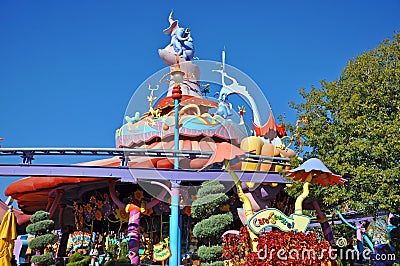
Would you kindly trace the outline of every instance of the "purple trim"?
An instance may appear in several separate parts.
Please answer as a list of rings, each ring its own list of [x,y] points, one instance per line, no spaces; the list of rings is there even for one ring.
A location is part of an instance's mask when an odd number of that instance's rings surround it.
[[[222,170],[209,170],[200,172],[192,170],[155,169],[139,168],[130,168],[90,166],[68,165],[30,165],[0,164],[0,176],[57,176],[70,177],[93,178],[92,177],[117,179],[122,182],[130,182],[136,183],[140,180],[163,180],[186,181],[203,181],[208,180],[233,181],[229,173]],[[250,181],[258,183],[263,182],[286,183],[292,183],[276,172],[261,172],[235,171],[241,181],[249,182]]]

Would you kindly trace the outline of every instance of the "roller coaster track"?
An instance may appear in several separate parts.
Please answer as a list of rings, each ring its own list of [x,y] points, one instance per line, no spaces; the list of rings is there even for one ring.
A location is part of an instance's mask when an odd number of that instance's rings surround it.
[[[172,158],[176,157],[192,159],[201,158],[208,159],[213,153],[209,152],[174,150],[136,149],[100,148],[0,148],[0,157],[11,156],[18,156],[22,158],[22,164],[0,164],[0,176],[41,176],[86,177],[90,178],[95,177],[118,179],[122,182],[137,182],[141,180],[154,180],[165,179],[179,181],[183,181],[187,180],[194,181],[216,180],[225,181],[232,181],[231,176],[227,172],[222,169],[212,169],[199,172],[196,170],[180,169],[176,170],[170,169],[157,169],[135,168],[128,167],[129,158],[134,156],[141,157],[161,157]],[[35,156],[92,156],[119,157],[121,162],[119,167],[80,165],[52,165],[32,164]],[[285,179],[279,173],[271,172],[237,171],[236,172],[242,181],[285,183],[291,183]],[[249,162],[256,162],[287,166],[289,159],[278,157],[260,156],[249,153],[239,158],[240,161]]]

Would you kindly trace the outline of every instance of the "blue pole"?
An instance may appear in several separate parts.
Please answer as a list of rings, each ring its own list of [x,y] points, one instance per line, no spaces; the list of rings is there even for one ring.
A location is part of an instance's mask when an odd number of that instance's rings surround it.
[[[182,217],[183,216],[179,215],[178,224],[179,224],[178,229],[178,236],[177,240],[178,244],[177,242],[178,250],[178,262],[182,261],[181,260],[181,253],[182,247],[181,243],[182,231]],[[180,212],[180,208],[179,207],[178,212]]]
[[[170,227],[170,242],[171,256],[169,260],[170,266],[175,266],[180,265],[180,254],[179,241],[180,237],[179,218],[179,214],[180,192],[179,183],[171,179],[172,188],[171,186],[171,204]],[[179,99],[174,99],[175,120],[174,141],[174,148],[176,151],[179,150]],[[175,156],[174,161],[174,169],[179,169],[179,158]]]
[[[180,201],[179,192],[179,184],[173,181],[172,186],[173,186],[171,190],[172,191],[172,195],[170,223],[170,240],[171,256],[169,262],[170,266],[175,266],[179,265],[180,251],[179,247],[178,246],[179,241],[177,240],[180,238],[179,233],[180,233],[179,222],[179,199]]]

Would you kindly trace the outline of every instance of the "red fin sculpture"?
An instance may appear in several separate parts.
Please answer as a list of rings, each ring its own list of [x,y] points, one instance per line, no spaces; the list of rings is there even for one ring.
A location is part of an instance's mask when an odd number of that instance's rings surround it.
[[[278,136],[282,137],[286,135],[286,132],[283,125],[277,125],[274,118],[272,111],[270,111],[269,119],[268,119],[267,123],[262,126],[256,125],[253,120],[253,123],[252,121],[253,126],[256,136],[263,136],[268,139],[273,139]]]

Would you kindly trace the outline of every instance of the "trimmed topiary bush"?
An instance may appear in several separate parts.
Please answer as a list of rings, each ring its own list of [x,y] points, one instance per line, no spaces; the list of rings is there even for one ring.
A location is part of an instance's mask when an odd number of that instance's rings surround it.
[[[208,261],[212,261],[218,259],[222,257],[223,248],[219,245],[214,245],[209,247],[202,245],[204,246],[200,246],[197,251],[198,256],[203,259]]]
[[[89,265],[90,259],[90,257],[88,256],[84,256],[82,253],[78,252],[74,252],[76,253],[72,254],[69,260],[69,263],[66,264],[66,266],[85,266]]]
[[[33,256],[31,259],[31,263],[36,264],[42,266],[50,266],[55,265],[54,259],[53,257],[53,253],[51,252],[47,252],[47,253],[40,255]]]
[[[225,188],[219,181],[213,180],[209,181],[203,182],[197,194],[197,198],[192,205],[192,216],[200,221],[194,226],[193,235],[206,245],[202,245],[197,249],[197,254],[203,262],[211,262],[213,263],[208,265],[223,265],[223,262],[218,261],[222,256],[221,235],[228,229],[229,225],[233,223],[233,215],[228,212],[222,211],[221,208],[228,200],[228,196],[224,193]]]
[[[27,233],[35,235],[35,238],[31,240],[28,244],[32,251],[34,251],[38,254],[31,258],[31,262],[39,266],[44,266],[55,265],[53,250],[49,247],[57,241],[57,235],[50,232],[54,227],[54,221],[48,219],[50,213],[43,211],[38,211],[31,216],[30,220],[33,224],[28,225],[26,229]]]
[[[219,238],[220,238],[222,234],[231,223],[233,223],[233,217],[231,213],[226,213],[224,214],[219,214],[210,216],[210,217],[199,222],[195,225],[193,232],[196,238],[204,239],[207,238],[212,238],[215,236]]]

